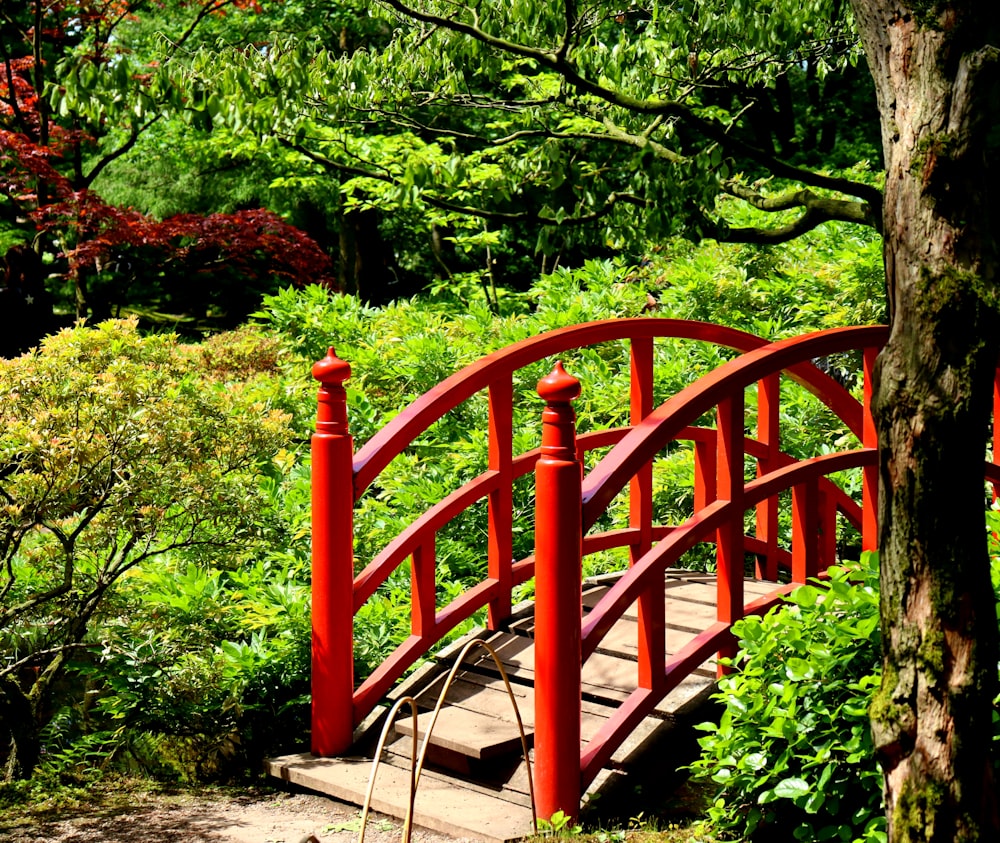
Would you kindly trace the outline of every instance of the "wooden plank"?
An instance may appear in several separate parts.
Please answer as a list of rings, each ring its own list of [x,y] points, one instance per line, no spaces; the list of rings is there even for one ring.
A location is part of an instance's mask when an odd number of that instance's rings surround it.
[[[514,804],[530,808],[531,804],[527,768],[522,755],[480,761],[462,756],[468,767],[458,775],[466,788],[508,800]],[[408,771],[411,764],[411,748],[410,738],[401,738],[387,746],[384,762]],[[446,770],[434,769],[436,762],[432,746],[428,752],[425,767],[425,774],[441,776],[449,775],[450,767]],[[534,764],[534,751],[529,749],[529,763]]]
[[[615,624],[598,645],[597,652],[616,655],[631,660],[636,660],[638,656],[638,638],[639,626],[637,620],[623,619]],[[691,626],[688,618],[682,618],[689,624],[681,624],[668,620],[665,631],[665,651],[668,656],[677,652],[697,636],[701,630]]]
[[[669,610],[673,603],[694,604],[714,608],[716,604],[716,580],[714,575],[689,573],[685,575],[669,575],[665,578],[664,587],[665,602]],[[777,587],[776,583],[747,578],[744,582],[744,588],[747,598],[746,602],[771,593]],[[593,609],[610,586],[603,586],[589,590],[584,594],[583,601],[585,612]],[[623,618],[637,619],[636,605],[632,604],[623,614]],[[712,618],[714,622],[714,612]]]
[[[498,676],[468,672],[461,672],[446,696],[447,704],[486,714],[511,724],[515,723],[513,712],[502,681]],[[613,712],[614,708],[584,699],[581,714],[581,736],[583,741],[589,741]],[[512,686],[525,729],[534,731],[534,688],[529,685],[516,684]],[[426,700],[430,707],[436,703],[444,676],[426,689],[426,695],[417,700],[422,704]]]
[[[425,770],[421,777],[415,801],[414,820],[416,825],[457,837],[472,838],[489,843],[506,843],[529,836],[533,831],[531,809],[465,784],[456,778]],[[279,778],[357,805],[363,804],[371,768],[371,760],[364,758],[317,758],[307,753],[271,759],[267,762],[267,772]],[[403,819],[408,804],[410,777],[409,771],[383,763],[379,768],[371,805],[373,810]]]
[[[582,690],[584,698],[615,707],[626,699],[637,686],[637,670],[636,661],[596,652],[584,664],[582,672]],[[505,633],[495,633],[490,639],[509,676],[514,677],[521,683],[534,682],[534,642],[530,639]],[[662,715],[669,715],[680,699],[685,700],[702,689],[710,675],[714,680],[714,673],[706,667],[701,675],[695,674],[690,681],[694,687],[684,691],[684,684],[654,708]],[[491,659],[481,659],[475,663],[477,669],[489,673],[493,663]]]
[[[430,743],[476,759],[486,759],[522,751],[521,735],[516,725],[494,717],[459,707],[447,706],[440,710],[429,739]],[[434,713],[430,711],[419,715],[417,719],[417,736],[420,741],[425,740]],[[413,718],[405,714],[394,725],[396,733],[407,736],[413,736]],[[533,739],[533,732],[526,729],[526,737],[529,742]]]

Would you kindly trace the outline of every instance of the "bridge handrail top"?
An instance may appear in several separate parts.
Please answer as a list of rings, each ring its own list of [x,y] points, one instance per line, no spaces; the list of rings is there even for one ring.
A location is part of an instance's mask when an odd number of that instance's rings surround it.
[[[745,352],[764,346],[768,340],[743,330],[701,321],[649,316],[600,320],[563,327],[527,338],[497,350],[464,367],[413,401],[360,448],[354,458],[354,496],[356,501],[389,462],[432,424],[449,411],[502,377],[512,376],[515,371],[558,353],[610,341],[641,338],[686,339],[707,342]]]
[[[787,371],[794,380],[808,387],[807,371],[819,372],[807,362],[812,358],[860,348],[881,346],[887,338],[889,329],[884,326],[853,326],[833,328],[775,341],[749,351],[708,373],[669,398],[632,429],[588,474],[583,487],[584,529],[588,529],[629,478],[679,431],[737,391],[775,372]]]
[[[708,342],[746,353],[770,345],[766,339],[738,329],[700,321],[658,317],[632,317],[596,321],[568,326],[527,338],[498,350],[459,370],[408,405],[360,449],[354,459],[354,496],[356,501],[386,465],[428,427],[450,410],[503,377],[511,376],[519,369],[561,352],[617,340],[645,338],[675,338]],[[883,344],[888,329],[883,326],[854,326],[817,332],[823,335],[856,331],[875,332],[875,340],[868,344]]]

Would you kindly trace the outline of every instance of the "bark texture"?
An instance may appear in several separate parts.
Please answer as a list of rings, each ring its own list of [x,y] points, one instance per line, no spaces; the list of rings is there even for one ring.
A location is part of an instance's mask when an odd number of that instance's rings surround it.
[[[995,0],[893,3],[886,0],[852,0],[879,100],[887,172],[884,213],[885,259],[892,332],[876,368],[874,405],[882,454],[879,499],[884,676],[872,710],[873,732],[885,775],[890,842],[1000,840],[991,745],[991,710],[997,682],[997,618],[989,576],[984,519],[983,465],[995,367],[1000,346],[997,281],[997,181],[1000,146],[996,125],[1000,94],[1000,4]]]

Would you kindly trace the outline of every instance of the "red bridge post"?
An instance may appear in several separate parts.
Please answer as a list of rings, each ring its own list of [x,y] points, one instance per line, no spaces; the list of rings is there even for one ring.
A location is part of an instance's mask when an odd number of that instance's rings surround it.
[[[744,485],[744,394],[740,389],[721,401],[717,408],[717,464],[716,495],[718,499],[731,501],[733,513],[742,513]],[[744,532],[742,515],[735,515],[717,529],[717,619],[730,625],[744,616]],[[736,641],[731,636],[719,652],[719,657],[733,658],[736,654]],[[720,676],[731,670],[720,663],[717,669]]]
[[[337,357],[332,346],[325,357],[313,366],[312,373],[319,383],[316,431],[312,438],[312,753],[318,756],[330,756],[347,751],[353,740],[353,444],[349,431],[344,383],[351,375],[350,365]]]
[[[535,638],[535,770],[537,813],[547,819],[558,811],[575,818],[578,813],[581,794],[580,741],[581,684],[582,468],[576,453],[575,415],[570,402],[580,394],[580,384],[557,363],[552,372],[538,383],[538,392],[547,405],[542,416],[543,425],[540,457],[536,465],[536,524],[535,529],[536,581]]]
[[[879,465],[875,464],[862,469],[863,484],[862,491],[862,550],[873,551],[878,550],[878,497]],[[872,408],[872,403],[874,388],[874,371],[879,348],[871,347],[864,349],[863,364],[863,415],[862,446],[878,450],[878,435]]]

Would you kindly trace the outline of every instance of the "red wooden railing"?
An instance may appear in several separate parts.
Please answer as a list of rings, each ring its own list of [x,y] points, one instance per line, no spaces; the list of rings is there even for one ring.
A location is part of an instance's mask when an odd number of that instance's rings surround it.
[[[744,553],[756,554],[761,577],[775,581],[779,567],[790,567],[792,583],[803,582],[834,562],[837,513],[860,528],[865,549],[875,548],[876,442],[868,412],[842,386],[808,362],[813,358],[862,348],[867,397],[873,361],[887,334],[882,327],[836,329],[774,343],[734,329],[683,320],[629,319],[584,324],[534,337],[487,356],[421,396],[354,454],[348,427],[344,383],[351,369],[331,352],[312,369],[321,384],[313,457],[313,753],[333,756],[351,747],[353,731],[407,668],[474,612],[487,607],[489,627],[500,627],[510,615],[512,587],[536,576],[536,667],[535,764],[539,815],[576,812],[581,793],[624,738],[668,691],[713,653],[732,653],[731,623],[748,612],[763,612],[791,588],[778,585],[770,597],[743,605]],[[352,507],[386,465],[441,416],[481,390],[489,391],[489,468],[422,514],[355,576]],[[544,404],[541,448],[513,455],[513,380],[516,370],[574,349],[617,340],[631,343],[630,426],[576,436],[571,403],[580,385],[558,367],[538,384]],[[618,617],[636,600],[639,604],[637,689],[580,754],[579,728],[580,666]],[[718,558],[718,622],[669,659],[664,650],[663,571],[700,541],[715,541]],[[411,564],[412,616],[410,636],[355,690],[353,678],[352,617],[391,573],[408,560]],[[782,452],[777,416],[781,375],[795,379],[828,406],[860,440],[858,449],[796,462]],[[487,501],[487,576],[447,606],[437,608],[435,590],[435,536],[444,525],[484,497]],[[653,408],[653,340],[667,337],[705,341],[744,353]],[[657,525],[653,512],[652,460],[668,442],[687,439],[695,443],[695,513],[682,525]],[[582,555],[616,547],[629,547],[630,569],[582,622],[580,598]],[[536,470],[536,555],[512,560],[513,483]],[[629,527],[587,535],[617,493],[630,488]],[[778,547],[778,494],[792,489],[793,533],[791,551]],[[860,466],[864,488],[860,506],[827,479],[831,473]],[[744,390],[757,384],[758,410],[754,436],[744,434]],[[584,479],[582,465],[587,450],[613,446]],[[756,509],[756,535],[744,536],[744,512]],[[717,428],[693,426],[701,416],[715,409]],[[757,478],[744,480],[744,454],[756,461]]]

